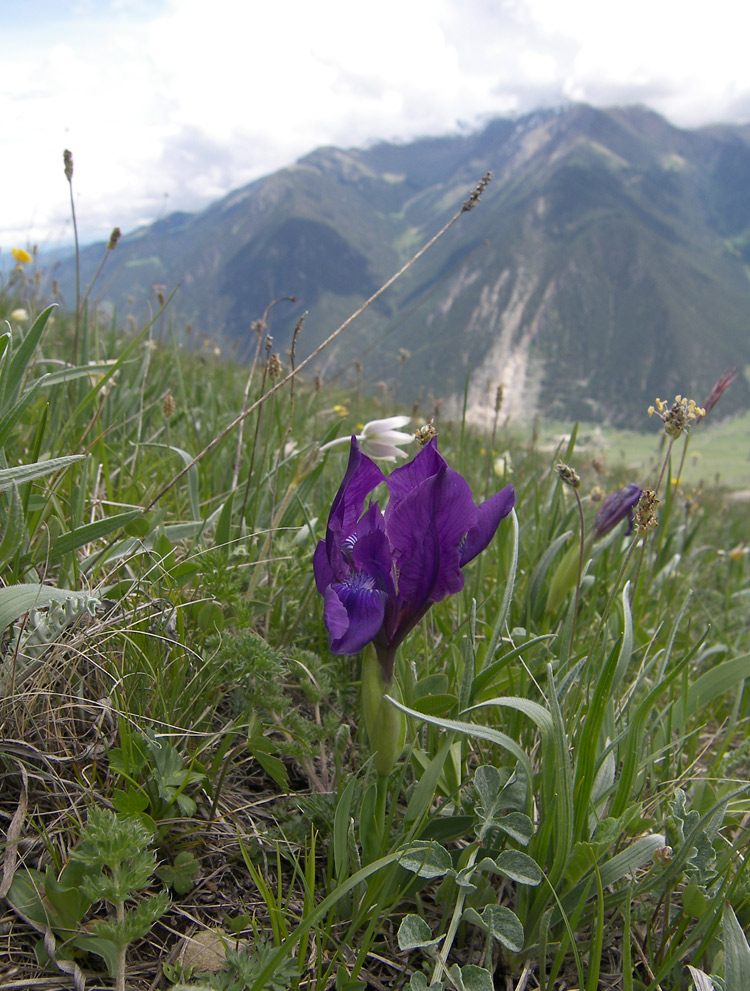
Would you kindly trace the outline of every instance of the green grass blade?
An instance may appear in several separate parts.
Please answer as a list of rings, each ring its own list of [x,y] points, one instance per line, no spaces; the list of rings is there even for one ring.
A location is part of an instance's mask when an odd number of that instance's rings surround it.
[[[543,591],[547,573],[553,561],[562,547],[573,535],[573,530],[567,530],[554,539],[542,555],[532,574],[528,588],[528,594],[530,615],[538,619],[541,615],[546,605],[546,601]],[[561,597],[555,596],[550,605],[551,611],[556,612],[561,602]]]
[[[486,653],[486,661],[491,663],[501,639],[507,620],[514,594],[517,575],[519,551],[519,524],[517,515],[514,508],[510,514],[512,529],[513,540],[510,566],[507,575],[503,600]]]
[[[550,709],[553,721],[554,760],[545,761],[543,772],[547,777],[548,802],[547,809],[552,811],[555,823],[555,851],[552,865],[549,872],[549,884],[556,889],[563,877],[574,843],[574,792],[573,773],[570,763],[568,739],[565,730],[563,716],[559,705],[552,667],[548,664],[549,694]]]
[[[693,716],[702,708],[707,706],[720,695],[742,684],[750,675],[750,653],[745,653],[720,664],[701,675],[689,686],[687,704],[687,717]]]
[[[0,469],[0,491],[6,490],[14,484],[19,485],[32,480],[58,471],[72,464],[82,460],[87,455],[69,455],[63,457],[55,458],[32,464],[19,466],[11,468]]]
[[[334,908],[337,903],[351,891],[375,874],[400,860],[409,850],[409,846],[391,853],[364,867],[335,888],[305,919],[285,940],[283,944],[275,951],[250,987],[248,991],[267,991],[269,980],[285,958],[289,957],[297,943]]]
[[[515,697],[500,697],[478,703],[463,711],[467,713],[482,708],[492,706],[512,708],[526,715],[535,722],[546,738],[550,735],[554,727],[553,719],[549,712],[541,705],[531,700]]]
[[[37,393],[44,382],[43,378],[35,381],[22,393],[20,397],[2,417],[0,420],[0,448],[4,447],[13,429],[20,420],[22,415],[27,408],[35,400]]]
[[[351,809],[357,780],[356,776],[352,776],[341,795],[336,807],[334,816],[333,837],[334,868],[335,878],[339,884],[344,881],[349,872],[350,860],[348,842]]]
[[[23,382],[30,366],[35,352],[44,332],[48,319],[56,306],[53,304],[40,313],[10,360],[3,386],[2,407],[0,411],[4,415],[8,410],[19,398]]]
[[[750,948],[744,933],[730,904],[727,902],[724,908],[723,921],[723,929],[725,949],[725,975],[727,991],[750,988]]]
[[[188,494],[191,513],[194,519],[198,519],[200,516],[198,477],[198,470],[197,465],[192,464],[195,457],[183,449],[172,445],[150,442],[145,442],[140,446],[145,447],[157,448],[175,453],[182,461],[185,466],[191,466],[187,472]]]
[[[142,515],[142,510],[135,509],[83,525],[63,534],[56,540],[50,550],[49,561],[58,561],[66,555],[89,543],[98,540],[123,527],[128,523]]]
[[[0,566],[4,565],[22,549],[27,541],[26,525],[22,502],[19,495],[17,486],[13,483],[9,496],[10,504],[0,545]]]
[[[531,801],[531,786],[533,781],[532,768],[528,755],[513,739],[496,729],[458,720],[452,720],[424,714],[403,705],[391,697],[386,695],[387,701],[405,714],[436,726],[468,736],[473,736],[493,743],[510,753],[518,760],[525,774],[528,791],[528,800]]]

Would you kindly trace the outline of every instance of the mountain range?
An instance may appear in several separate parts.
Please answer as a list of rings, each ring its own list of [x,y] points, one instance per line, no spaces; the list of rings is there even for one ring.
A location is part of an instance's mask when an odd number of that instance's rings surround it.
[[[289,167],[247,185],[196,214],[176,213],[123,237],[109,256],[95,288],[96,301],[142,321],[157,307],[155,286],[178,289],[168,311],[176,333],[189,324],[193,341],[214,340],[244,361],[256,346],[253,325],[274,298],[295,297],[272,308],[267,327],[282,355],[299,317],[306,312],[298,358],[311,351],[446,222],[488,170],[493,177],[480,202],[318,359],[324,381],[387,383],[403,402],[434,397],[457,409],[466,397],[473,417],[493,415],[496,385],[504,385],[503,414],[518,418],[541,415],[640,426],[645,408],[658,396],[670,400],[677,392],[702,402],[719,376],[730,368],[750,366],[750,125],[681,130],[644,107],[601,109],[576,104],[511,119],[495,119],[477,132],[355,149],[319,148]],[[750,404],[749,381],[741,375],[716,411],[725,414]],[[81,254],[82,285],[92,277],[106,248],[90,245]],[[73,267],[69,258],[54,271],[67,301],[72,299]]]

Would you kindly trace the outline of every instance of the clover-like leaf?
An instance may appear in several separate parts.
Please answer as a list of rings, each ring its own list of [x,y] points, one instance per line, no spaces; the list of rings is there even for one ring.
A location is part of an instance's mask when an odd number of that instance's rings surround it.
[[[165,864],[156,869],[156,874],[164,883],[173,888],[176,894],[181,895],[187,894],[193,888],[193,879],[200,870],[200,866],[193,853],[188,851],[181,851],[175,858],[173,865]]]
[[[452,863],[449,852],[439,844],[433,841],[414,841],[404,852],[399,860],[400,866],[418,876],[426,878],[442,877],[452,869]]]
[[[450,968],[448,972],[458,991],[494,991],[494,983],[489,971],[484,968],[470,964],[461,967],[457,964]]]
[[[534,886],[539,884],[543,879],[543,874],[536,862],[527,854],[514,850],[504,850],[494,861],[499,873],[517,883]]]
[[[424,949],[438,944],[444,939],[442,935],[433,939],[430,927],[422,917],[412,914],[405,916],[400,925],[397,936],[399,947],[403,952],[414,949]]]
[[[417,971],[411,977],[409,987],[410,991],[444,991],[444,984],[440,981],[432,983],[428,983],[426,976],[421,972]]]
[[[518,811],[502,814],[514,801],[508,790],[516,781],[516,775],[489,765],[481,765],[475,772],[473,784],[479,800],[475,808],[475,813],[479,821],[475,827],[475,833],[481,842],[493,830],[500,830],[510,836],[517,842],[526,845],[533,834],[533,826],[528,816]]]
[[[481,864],[475,863],[459,870],[456,874],[454,879],[455,883],[458,887],[466,889],[468,891],[476,891],[477,885],[472,882],[471,877],[476,871],[482,869]],[[493,867],[495,862],[491,862]]]
[[[481,915],[473,908],[466,909],[463,914],[463,920],[481,928],[504,946],[513,952],[519,952],[523,949],[525,938],[523,926],[514,912],[505,906],[493,905],[486,905]]]
[[[519,812],[512,812],[494,820],[494,825],[500,830],[505,833],[518,843],[525,845],[529,843],[533,835],[533,825],[529,816]]]
[[[482,765],[475,771],[473,783],[479,799],[479,803],[477,807],[477,813],[485,820],[492,818],[494,812],[498,806],[498,800],[508,779],[506,775],[499,769],[491,765]]]

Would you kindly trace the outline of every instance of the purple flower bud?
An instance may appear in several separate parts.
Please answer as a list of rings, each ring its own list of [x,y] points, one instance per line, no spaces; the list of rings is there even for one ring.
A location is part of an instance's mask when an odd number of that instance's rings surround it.
[[[448,467],[433,438],[412,461],[393,471],[388,478],[361,450],[353,436],[347,472],[330,511],[325,539],[318,542],[313,561],[317,589],[325,597],[324,616],[334,654],[354,654],[373,642],[387,683],[391,680],[396,649],[433,603],[461,590],[464,583],[462,568],[488,546],[501,520],[510,513],[516,496],[510,484],[477,507],[467,482],[460,474]],[[386,481],[390,498],[384,513],[375,501],[364,510],[364,498],[382,481]]]
[[[594,539],[598,539],[608,533],[619,523],[624,519],[628,520],[627,534],[632,532],[634,519],[633,515],[634,509],[641,497],[642,491],[638,485],[631,483],[618,491],[609,495],[603,502],[600,510],[595,519],[593,530]]]

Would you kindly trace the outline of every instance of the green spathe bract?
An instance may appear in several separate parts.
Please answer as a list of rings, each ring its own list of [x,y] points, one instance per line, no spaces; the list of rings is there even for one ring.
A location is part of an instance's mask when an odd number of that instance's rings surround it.
[[[382,668],[373,646],[369,645],[363,652],[362,661],[362,708],[367,735],[373,755],[373,763],[379,775],[386,776],[391,772],[404,747],[406,724],[404,716],[386,698],[387,691],[392,691],[395,686],[387,685],[383,677]]]

